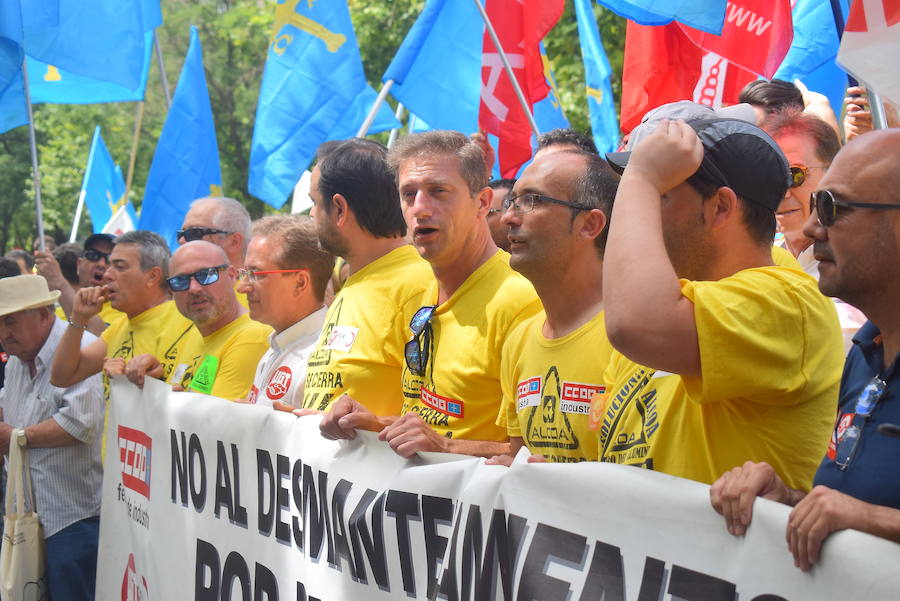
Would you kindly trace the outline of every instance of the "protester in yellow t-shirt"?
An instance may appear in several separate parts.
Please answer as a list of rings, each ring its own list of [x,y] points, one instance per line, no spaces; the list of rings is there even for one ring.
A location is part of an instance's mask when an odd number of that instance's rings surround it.
[[[268,348],[268,338],[271,328],[249,319],[246,310],[238,303],[235,293],[236,270],[227,263],[227,257],[221,247],[205,241],[198,240],[184,244],[173,254],[170,267],[172,274],[167,280],[179,312],[193,322],[194,327],[182,343],[177,346],[174,372],[166,379],[171,382],[180,380],[180,387],[231,400],[244,399],[249,391],[258,361]],[[146,375],[165,376],[162,366],[165,357],[145,355],[129,362],[126,374],[134,382],[141,386]]]
[[[503,346],[501,364],[502,408],[496,423],[507,430],[511,445],[509,456],[493,458],[493,462],[508,464],[521,446],[551,462],[596,461],[598,450],[598,434],[588,426],[592,398],[606,391],[603,369],[612,349],[607,339],[603,321],[602,260],[606,237],[605,232],[619,178],[597,154],[565,149],[547,152],[534,159],[516,183],[501,218],[511,243],[511,266],[531,280],[545,309],[514,329]]]
[[[327,410],[342,394],[351,396],[377,415],[391,415],[399,412],[402,401],[400,386],[403,348],[407,340],[407,322],[400,309],[412,299],[417,301],[433,278],[429,266],[404,239],[406,232],[393,175],[386,164],[386,147],[372,141],[355,139],[323,145],[319,150],[318,163],[312,172],[310,195],[314,203],[312,213],[321,247],[346,260],[349,275],[328,309],[322,334],[308,361],[302,413]]]
[[[710,484],[722,473],[749,460],[770,462],[794,486],[806,488],[826,446],[834,413],[841,366],[841,335],[833,304],[818,292],[814,279],[798,270],[773,265],[771,243],[775,227],[774,213],[788,186],[788,163],[774,141],[752,124],[730,119],[649,122],[645,127],[658,127],[630,153],[607,155],[612,165],[625,168],[617,196],[605,260],[603,281],[608,335],[615,349],[607,374],[610,392],[600,404],[600,460],[641,466]]]
[[[457,132],[430,132],[405,138],[391,150],[390,162],[397,175],[400,197],[415,248],[430,264],[436,280],[421,300],[407,304],[413,338],[405,347],[402,416],[373,416],[364,406],[346,397],[337,401],[322,422],[323,435],[334,438],[352,438],[357,427],[381,431],[380,438],[388,442],[400,455],[409,456],[419,451],[442,451],[491,456],[509,451],[506,432],[495,424],[501,401],[499,374],[501,347],[512,327],[540,309],[532,284],[509,268],[509,256],[494,245],[486,220],[492,192],[487,183],[484,155],[480,147]]]

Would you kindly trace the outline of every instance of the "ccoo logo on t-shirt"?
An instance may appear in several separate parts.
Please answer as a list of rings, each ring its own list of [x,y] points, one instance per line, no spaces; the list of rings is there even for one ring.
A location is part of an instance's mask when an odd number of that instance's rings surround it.
[[[285,366],[281,366],[271,376],[266,388],[266,395],[272,400],[278,400],[285,396],[290,386],[292,378],[292,373],[289,367]]]

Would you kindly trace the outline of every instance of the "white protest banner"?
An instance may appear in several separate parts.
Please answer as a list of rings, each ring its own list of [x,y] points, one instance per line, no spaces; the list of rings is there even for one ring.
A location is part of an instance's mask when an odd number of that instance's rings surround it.
[[[635,468],[606,464],[517,464],[508,469],[462,456],[427,454],[405,461],[367,432],[352,441],[328,441],[319,436],[317,416],[304,418],[191,393],[171,393],[168,387],[150,378],[142,391],[121,379],[113,381],[105,466],[97,599],[295,601],[453,599],[656,601],[674,599],[690,601],[777,601],[894,598],[900,587],[900,546],[859,532],[841,531],[828,539],[821,563],[806,575],[795,568],[783,538],[788,507],[758,500],[753,523],[744,539],[728,536],[721,518],[709,507],[707,486]]]

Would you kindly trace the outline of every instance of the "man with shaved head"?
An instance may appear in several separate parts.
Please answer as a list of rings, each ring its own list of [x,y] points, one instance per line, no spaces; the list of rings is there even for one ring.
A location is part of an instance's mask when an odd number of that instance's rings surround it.
[[[754,497],[759,496],[794,506],[787,525],[787,539],[797,567],[808,571],[819,559],[822,542],[833,531],[850,528],[900,542],[900,467],[897,462],[900,427],[900,372],[896,361],[900,350],[900,320],[896,317],[900,296],[900,136],[900,130],[890,129],[865,134],[849,142],[839,153],[811,196],[813,210],[803,230],[813,241],[814,254],[819,263],[819,287],[824,295],[837,297],[861,309],[869,320],[855,336],[841,378],[838,415],[827,451],[813,478],[814,487],[809,493],[786,486],[783,475],[767,463],[747,463],[724,474],[711,488],[712,505],[724,516],[730,533],[742,536],[750,522]]]
[[[178,242],[182,244],[192,241],[204,240],[221,247],[225,252],[231,265],[238,269],[243,267],[246,252],[250,237],[250,216],[242,204],[236,200],[225,197],[205,197],[194,201],[184,218],[182,227],[177,233]]]
[[[168,381],[186,389],[231,400],[245,398],[253,381],[256,364],[268,348],[269,327],[251,320],[246,310],[239,303],[234,290],[237,276],[236,270],[221,247],[203,239],[184,243],[172,256],[166,281],[179,312],[193,322],[195,328],[179,352],[175,371]],[[159,375],[160,358],[146,355],[132,360],[126,370],[129,379],[141,386],[145,375]]]

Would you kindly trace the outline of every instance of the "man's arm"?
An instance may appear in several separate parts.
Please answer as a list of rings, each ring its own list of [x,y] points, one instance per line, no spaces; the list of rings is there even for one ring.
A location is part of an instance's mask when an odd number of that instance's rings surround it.
[[[489,458],[497,456],[510,454],[510,444],[508,440],[503,442],[456,439],[447,438],[433,430],[417,413],[407,413],[382,430],[377,438],[387,442],[399,455],[408,458],[420,451],[454,453]]]
[[[102,286],[78,290],[71,320],[76,325],[69,325],[60,340],[55,352],[51,372],[51,384],[61,388],[67,388],[101,371],[107,350],[105,341],[98,339],[82,349],[81,342],[84,330],[83,326],[90,317],[96,316],[106,299],[107,292]]]
[[[692,128],[684,123],[662,121],[654,132],[644,139],[631,156],[620,183],[614,206],[603,269],[603,285],[606,329],[613,346],[634,362],[682,375],[697,377],[701,376],[699,351],[693,303],[681,294],[680,282],[667,253],[663,239],[661,211],[661,196],[684,181],[695,172],[703,158],[703,147]]]
[[[47,279],[48,287],[52,290],[59,290],[61,294],[58,301],[68,319],[72,318],[76,292],[63,276],[59,264],[51,252],[35,251],[35,265],[39,274]],[[84,324],[89,332],[98,336],[106,329],[107,325],[98,315],[89,318]]]
[[[765,462],[755,463],[748,461],[741,466],[736,467],[722,475],[710,488],[710,498],[713,508],[725,518],[727,531],[736,536],[742,536],[751,522],[753,505],[757,496],[793,506],[800,502],[807,493],[787,487],[771,466]]]
[[[69,446],[79,443],[79,440],[64,430],[53,417],[25,428],[25,432],[28,448],[51,448]],[[8,452],[11,435],[14,428],[7,423],[0,423],[0,446],[4,451],[4,453]]]

